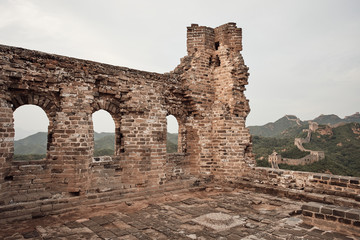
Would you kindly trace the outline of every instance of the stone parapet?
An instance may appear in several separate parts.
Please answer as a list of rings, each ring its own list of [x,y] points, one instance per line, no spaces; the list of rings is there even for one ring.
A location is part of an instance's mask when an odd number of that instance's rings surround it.
[[[301,189],[308,192],[320,193],[339,196],[349,197],[360,201],[359,194],[360,196],[360,178],[356,177],[332,175],[328,174],[313,173],[309,172],[294,171],[259,167],[254,168],[246,174],[248,177],[252,177],[256,181],[263,184],[283,187],[293,189]]]
[[[315,202],[305,203],[302,207],[302,214],[308,222],[315,224],[322,224],[322,220],[327,221],[326,225],[335,229],[347,228],[353,231],[360,230],[360,209],[356,209],[347,207],[343,207],[332,205],[323,204]]]

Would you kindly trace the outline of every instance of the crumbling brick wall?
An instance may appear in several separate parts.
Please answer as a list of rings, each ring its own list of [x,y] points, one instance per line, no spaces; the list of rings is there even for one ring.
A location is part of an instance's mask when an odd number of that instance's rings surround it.
[[[251,152],[251,141],[249,132],[245,125],[245,119],[250,110],[248,102],[244,94],[248,76],[248,70],[242,58],[241,30],[232,22],[214,29],[193,24],[188,29],[187,54],[173,72],[161,74],[147,72],[18,48],[0,45],[0,192],[1,205],[53,198],[53,196],[80,196],[102,192],[155,189],[169,181],[187,176],[202,177],[214,176],[218,178],[229,179],[239,176],[254,162]],[[14,142],[13,111],[24,104],[33,104],[42,108],[49,118],[47,156],[43,161],[13,162]],[[115,153],[104,161],[97,162],[93,160],[94,147],[92,113],[103,108],[110,113],[115,123]],[[166,116],[172,114],[177,118],[179,125],[179,154],[168,159],[166,151]]]
[[[241,29],[236,27],[235,23],[229,23],[214,29],[194,24],[188,27],[187,42],[188,56],[182,59],[181,63],[173,72],[179,74],[186,90],[185,97],[188,109],[191,112],[187,118],[185,126],[187,134],[187,151],[190,155],[188,159],[193,174],[212,175],[216,177],[229,179],[237,176],[249,166],[253,164],[250,135],[248,130],[245,126],[246,117],[250,110],[249,105],[244,93],[248,77],[248,70],[240,53],[242,46],[241,41],[242,37]]]

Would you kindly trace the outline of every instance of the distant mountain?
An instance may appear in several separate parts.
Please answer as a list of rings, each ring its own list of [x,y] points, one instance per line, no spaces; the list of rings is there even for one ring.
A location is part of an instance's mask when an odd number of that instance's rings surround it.
[[[347,122],[355,122],[360,123],[360,113],[358,112],[350,116],[347,116],[343,119]]]
[[[95,139],[94,146],[94,156],[114,155],[115,143],[115,133],[94,133],[94,141]]]
[[[345,121],[336,115],[335,114],[323,115],[323,114],[313,120],[312,121],[317,123],[319,124],[326,125],[328,124],[333,125],[338,124]]]
[[[37,133],[29,136],[25,138],[20,140],[14,141],[14,154],[16,155],[31,154],[46,154],[47,142],[47,133],[45,132],[39,132]]]
[[[14,141],[14,154],[23,159],[28,158],[20,155],[42,155],[40,156],[34,156],[30,159],[35,159],[43,158],[46,153],[47,137],[47,132],[39,132],[20,140]],[[113,155],[115,147],[115,134],[113,133],[104,132],[100,133],[94,132],[94,156],[109,155]],[[167,152],[177,152],[177,144],[178,134],[174,133],[168,133],[167,138],[168,142],[167,147]]]
[[[109,136],[114,136],[115,134],[116,133],[106,132],[102,132],[100,133],[94,132],[94,140],[96,141],[104,137]]]
[[[356,123],[360,123],[360,113],[358,112],[350,116],[348,116],[343,119],[334,114],[330,114],[326,115],[323,114],[312,120],[302,121],[295,116],[291,115],[287,115],[281,118],[273,123],[268,123],[262,126],[248,126],[251,134],[255,136],[272,137],[282,137],[280,138],[289,137],[293,137],[301,133],[303,128],[304,129],[308,128],[309,121],[316,122],[321,125],[325,125],[338,126],[342,124],[350,123],[354,122]]]
[[[95,141],[94,146],[95,150],[106,149],[110,149],[114,150],[115,144],[115,134],[113,133],[110,135],[106,135],[100,138],[95,139],[95,137],[94,136]]]
[[[168,131],[167,136],[167,151],[168,153],[172,153],[177,152],[178,146],[178,134],[176,133],[169,133]]]
[[[248,127],[252,135],[268,137],[274,137],[279,135],[285,130],[292,127],[301,126],[302,122],[296,116],[292,115],[286,115],[275,122],[273,123],[268,123],[262,126],[250,126]]]
[[[322,114],[313,120],[310,121],[315,122],[319,123],[317,124],[326,125],[337,125],[343,123],[360,123],[360,113],[358,112],[352,115],[348,116],[347,116],[343,119],[334,114],[330,114],[326,115]]]

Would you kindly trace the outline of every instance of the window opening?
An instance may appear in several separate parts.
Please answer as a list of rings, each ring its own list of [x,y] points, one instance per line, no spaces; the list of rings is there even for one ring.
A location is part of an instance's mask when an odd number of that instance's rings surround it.
[[[172,115],[170,115],[166,117],[167,121],[167,141],[166,145],[167,153],[174,153],[178,152],[178,143],[179,127],[177,119]]]
[[[114,155],[115,143],[115,123],[110,113],[104,110],[98,110],[92,114],[94,133],[94,156],[96,157],[103,156],[107,156]]]
[[[17,161],[40,160],[46,158],[48,137],[48,132],[49,120],[45,112],[42,108],[35,105],[30,104],[26,104],[17,108],[13,113],[14,121],[14,128],[15,132],[14,143],[14,155],[13,160]]]
[[[219,50],[217,49],[219,48],[220,44],[219,42],[215,42],[215,50]]]
[[[219,67],[221,63],[220,60],[219,56],[217,55],[216,54],[215,61],[215,67]]]

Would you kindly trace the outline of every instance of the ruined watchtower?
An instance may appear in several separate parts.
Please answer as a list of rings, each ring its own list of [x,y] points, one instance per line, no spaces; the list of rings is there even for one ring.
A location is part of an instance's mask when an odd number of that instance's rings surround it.
[[[250,110],[249,105],[244,93],[248,77],[248,69],[240,53],[242,49],[242,30],[236,27],[236,23],[229,23],[213,29],[195,24],[188,27],[187,38],[187,48],[188,54],[174,72],[180,75],[181,82],[186,90],[185,98],[188,105],[187,130],[188,135],[187,148],[190,162],[194,166],[192,169],[202,174],[220,176],[230,178],[239,174],[246,168],[245,166],[252,163],[250,136],[249,132],[245,127],[245,120]]]
[[[124,194],[139,194],[151,191],[158,191],[187,186],[187,181],[211,176],[220,179],[233,179],[240,176],[253,165],[250,135],[244,124],[250,109],[244,93],[249,71],[240,53],[242,49],[241,30],[235,23],[229,23],[213,29],[194,24],[187,28],[187,54],[173,72],[162,74],[152,73],[13,47],[0,45],[0,200],[0,206],[4,212],[12,212],[9,217],[30,216],[36,214],[46,215],[59,208],[66,209],[81,200],[83,204],[87,204],[118,199]],[[17,162],[13,160],[14,142],[13,111],[21,105],[32,104],[42,107],[49,119],[47,157],[40,161]],[[93,160],[94,144],[94,134],[91,114],[100,109],[104,109],[110,113],[115,123],[115,153],[99,162]],[[172,155],[166,154],[166,115],[174,115],[179,123],[179,152]],[[12,203],[21,203],[27,213],[18,210],[15,214],[11,209]],[[39,203],[30,210],[26,207],[35,201]],[[54,200],[55,196],[65,201]],[[184,181],[181,185],[174,181]]]

